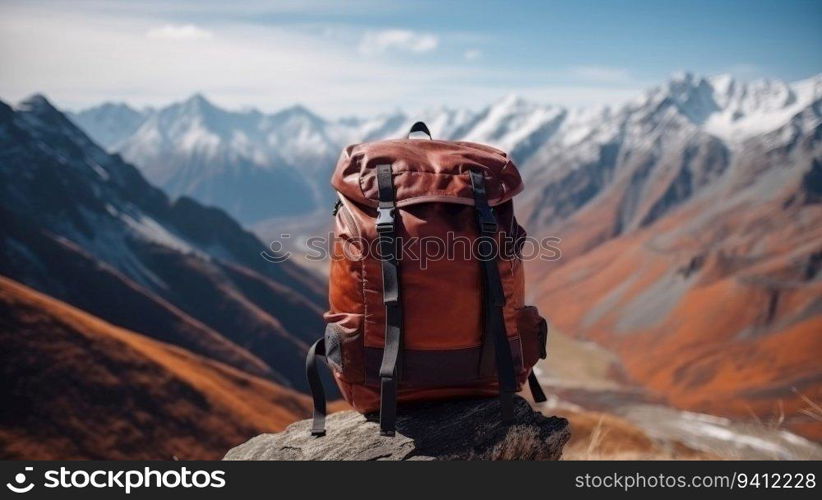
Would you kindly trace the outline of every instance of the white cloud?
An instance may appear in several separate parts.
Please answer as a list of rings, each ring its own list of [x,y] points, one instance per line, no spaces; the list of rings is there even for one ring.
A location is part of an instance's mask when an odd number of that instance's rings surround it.
[[[36,92],[43,92],[58,106],[77,109],[107,100],[125,101],[136,106],[164,105],[196,92],[203,92],[220,105],[234,108],[252,106],[271,112],[299,101],[327,116],[356,114],[365,115],[401,107],[419,107],[452,102],[450,94],[459,80],[475,81],[479,75],[425,58],[402,62],[389,58],[357,58],[357,44],[361,36],[359,31],[344,31],[345,44],[335,37],[329,38],[313,30],[228,21],[208,25],[216,36],[196,43],[147,43],[147,32],[170,23],[152,16],[141,17],[132,13],[90,13],[74,9],[18,5],[4,9],[0,19],[0,99],[13,102]],[[424,38],[410,45],[417,51],[431,50],[432,41]],[[428,96],[419,89],[437,89]]]
[[[512,92],[555,104],[579,104],[608,101],[637,90],[634,84],[577,85],[568,79],[568,71],[531,67],[518,70],[514,79],[494,64],[456,65],[454,59],[463,60],[464,54],[458,51],[452,58],[427,58],[357,57],[362,31],[341,25],[330,37],[321,30],[226,21],[207,24],[213,37],[193,43],[158,43],[164,39],[146,41],[147,32],[174,22],[157,16],[115,12],[91,13],[66,5],[60,8],[24,4],[5,8],[0,19],[0,99],[13,102],[35,92],[43,92],[60,107],[77,109],[109,100],[127,102],[136,106],[161,106],[201,91],[223,107],[235,108],[253,106],[270,112],[300,102],[326,116],[367,115],[400,108],[418,110],[443,105],[476,109]],[[428,39],[421,33],[414,33],[411,43],[404,34],[402,43],[381,38],[385,50],[398,51],[398,43],[414,54],[434,50],[440,41]],[[464,50],[475,45],[460,41]],[[455,34],[443,33],[451,40]]]
[[[476,49],[469,49],[464,52],[464,58],[467,60],[471,61],[476,60],[482,57],[482,53],[480,50]]]
[[[633,81],[628,69],[603,66],[577,66],[570,69],[571,76],[591,82],[608,83],[627,83]]]
[[[437,48],[439,41],[438,37],[429,33],[422,33],[409,30],[392,29],[365,33],[360,41],[359,52],[365,55],[370,55],[381,54],[390,51],[418,53],[423,53],[432,51]]]
[[[212,38],[212,33],[196,26],[192,24],[179,25],[167,24],[161,27],[151,29],[146,32],[146,37],[150,39],[172,40],[181,41],[204,40]]]

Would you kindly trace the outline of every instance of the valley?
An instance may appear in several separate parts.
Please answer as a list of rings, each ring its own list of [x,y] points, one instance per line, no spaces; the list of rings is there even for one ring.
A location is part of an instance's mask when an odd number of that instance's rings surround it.
[[[307,238],[328,233],[334,201],[328,178],[342,147],[352,142],[401,137],[414,120],[426,120],[436,138],[476,141],[506,149],[519,166],[527,188],[515,201],[518,219],[532,237],[560,237],[560,260],[526,262],[528,302],[537,305],[552,324],[548,361],[538,366],[540,380],[553,396],[543,411],[568,415],[577,429],[567,458],[820,458],[822,370],[822,75],[791,83],[769,80],[743,81],[727,77],[686,74],[677,75],[620,106],[575,109],[532,103],[511,95],[478,110],[439,108],[329,121],[299,105],[273,113],[224,110],[200,94],[155,110],[110,103],[66,114],[40,94],[13,105],[0,103],[0,301],[3,308],[4,370],[11,381],[0,416],[0,456],[12,458],[67,458],[211,458],[252,434],[277,429],[309,414],[303,363],[307,346],[324,331],[326,262],[305,260]],[[260,257],[277,240],[295,257],[275,264]],[[90,395],[87,406],[70,406],[79,394]]]

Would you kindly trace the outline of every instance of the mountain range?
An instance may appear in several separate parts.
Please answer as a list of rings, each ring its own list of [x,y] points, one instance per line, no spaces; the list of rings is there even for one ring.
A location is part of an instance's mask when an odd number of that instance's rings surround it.
[[[5,459],[92,459],[123,460],[220,459],[227,449],[259,433],[282,430],[286,425],[310,414],[310,402],[306,396],[204,356],[119,327],[5,277],[0,277],[0,340],[3,346],[3,357],[0,418],[0,455]]]
[[[326,207],[334,198],[327,181],[340,150],[350,143],[404,136],[413,121],[424,120],[438,139],[463,140],[492,144],[510,153],[526,173],[542,177],[571,165],[583,165],[602,155],[599,148],[627,141],[626,147],[643,146],[624,133],[629,121],[649,119],[664,130],[665,136],[684,135],[697,130],[713,137],[728,149],[751,136],[775,130],[816,98],[820,76],[791,84],[767,80],[741,82],[727,75],[705,78],[686,73],[675,77],[623,106],[576,109],[532,103],[512,95],[478,111],[441,107],[413,114],[398,111],[368,118],[324,119],[299,104],[268,115],[256,110],[230,111],[219,108],[200,94],[158,109],[134,109],[125,104],[106,103],[68,115],[95,141],[140,168],[148,180],[174,197],[186,194],[204,203],[220,206],[248,227],[284,215],[307,214]]]
[[[0,102],[0,210],[4,219],[0,234],[0,273],[116,325],[180,347],[287,386],[304,389],[303,359],[308,343],[321,334],[325,295],[324,284],[290,262],[274,264],[259,257],[265,245],[221,210],[205,206],[185,196],[173,200],[147,182],[136,168],[99,147],[42,96],[35,95],[13,108]]]
[[[524,165],[537,189],[529,190],[522,205],[531,228],[563,238],[561,262],[531,266],[534,299],[546,308],[556,326],[579,337],[596,341],[619,354],[628,377],[676,407],[735,417],[773,420],[816,439],[822,438],[822,424],[809,415],[822,398],[822,369],[818,363],[822,350],[822,282],[819,269],[822,256],[822,80],[818,77],[789,86],[775,83],[743,86],[727,79],[701,80],[689,77],[673,81],[630,104],[606,122],[596,120],[581,143],[542,146]]]
[[[220,458],[227,449],[260,432],[277,430],[309,413],[303,360],[309,344],[322,334],[325,287],[322,281],[290,262],[271,263],[260,256],[266,246],[221,209],[205,206],[185,196],[173,200],[146,181],[140,172],[118,155],[105,152],[42,95],[35,95],[12,107],[0,101],[0,294],[3,384],[0,411],[0,457],[49,459],[83,458],[120,459]]]
[[[726,75],[706,77],[682,73],[619,106],[578,109],[536,104],[511,95],[479,111],[439,108],[412,115],[398,112],[367,118],[326,120],[299,106],[270,115],[256,111],[226,112],[198,96],[158,110],[140,111],[141,124],[135,127],[121,105],[105,105],[74,114],[71,118],[111,151],[118,151],[151,178],[157,170],[175,181],[154,177],[174,194],[189,194],[205,202],[219,204],[267,239],[288,220],[300,220],[298,226],[311,227],[309,216],[332,202],[326,184],[338,150],[347,143],[402,136],[413,121],[426,120],[436,139],[459,139],[491,144],[509,152],[519,166],[527,185],[517,204],[518,216],[533,236],[559,236],[562,258],[554,262],[529,261],[528,294],[562,331],[581,339],[593,340],[617,353],[629,380],[677,407],[743,418],[769,418],[781,412],[788,427],[820,440],[821,425],[808,416],[807,400],[822,400],[822,373],[818,361],[822,352],[822,287],[819,270],[822,265],[822,75],[792,83],[773,80],[741,81]],[[263,196],[257,203],[264,208],[252,218],[219,200],[239,196],[229,182],[203,193],[187,187],[210,182],[215,157],[223,175],[238,162],[282,178],[284,185],[299,177],[314,196],[302,206],[285,197]],[[110,117],[116,114],[128,117],[123,123]],[[300,218],[282,217],[298,211]]]
[[[329,173],[343,144],[403,135],[412,121],[426,120],[435,138],[472,140],[502,147],[519,163],[527,188],[516,200],[518,217],[533,237],[559,236],[560,260],[527,262],[527,294],[557,329],[582,346],[571,351],[585,354],[589,340],[608,353],[596,371],[626,387],[632,400],[747,420],[773,421],[813,440],[822,440],[818,406],[822,396],[822,148],[822,75],[791,84],[682,74],[620,106],[578,109],[536,104],[511,95],[479,111],[439,108],[412,115],[400,111],[374,117],[327,120],[298,105],[275,113],[222,110],[200,95],[160,109],[136,109],[123,104],[108,104],[66,115],[39,94],[12,106],[0,102],[0,294],[3,386],[0,410],[0,456],[12,458],[217,458],[229,447],[257,433],[279,429],[309,412],[302,365],[307,345],[323,331],[324,280],[291,261],[272,263],[260,257],[264,240],[288,227],[303,236],[331,225]],[[589,386],[575,403],[610,401],[594,409],[610,411],[621,396],[611,391],[594,397]],[[556,386],[545,371],[543,382],[555,394],[579,393]],[[567,378],[586,364],[580,360],[562,365]]]

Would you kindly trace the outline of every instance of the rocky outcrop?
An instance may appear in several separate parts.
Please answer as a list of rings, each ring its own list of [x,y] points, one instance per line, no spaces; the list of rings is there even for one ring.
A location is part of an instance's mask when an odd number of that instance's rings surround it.
[[[230,450],[223,460],[512,460],[558,460],[570,435],[568,421],[563,418],[545,416],[533,410],[525,400],[515,397],[515,422],[511,425],[505,425],[500,421],[498,400],[494,399],[455,401],[443,403],[429,403],[401,410],[398,420],[396,437],[380,437],[378,422],[353,411],[346,411],[329,415],[327,422],[327,435],[323,437],[312,437],[309,432],[311,422],[307,420],[296,422],[280,433],[260,435]]]

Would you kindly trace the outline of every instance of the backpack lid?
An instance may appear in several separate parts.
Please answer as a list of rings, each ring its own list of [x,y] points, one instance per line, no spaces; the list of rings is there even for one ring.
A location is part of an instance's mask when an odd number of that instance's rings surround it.
[[[469,142],[455,141],[401,139],[374,142],[351,145],[344,150],[338,162],[332,177],[332,186],[345,197],[355,202],[370,206],[378,206],[378,194],[376,165],[390,163],[394,174],[395,196],[397,207],[427,202],[443,202],[474,205],[474,198],[469,174],[469,170],[481,170],[485,177],[488,200],[491,207],[509,200],[523,189],[522,181],[515,165],[504,152],[488,146]]]

